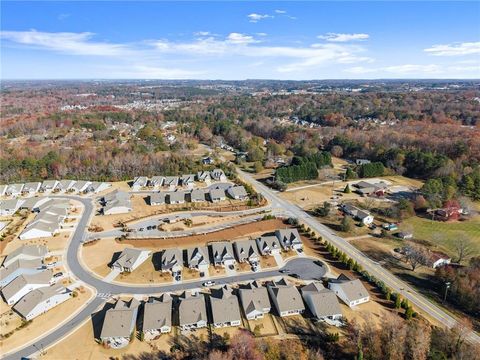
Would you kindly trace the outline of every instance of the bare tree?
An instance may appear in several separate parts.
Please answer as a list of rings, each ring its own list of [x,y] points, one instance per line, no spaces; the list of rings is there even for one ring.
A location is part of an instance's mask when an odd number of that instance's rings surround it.
[[[408,360],[426,360],[428,356],[430,348],[431,334],[431,328],[429,325],[419,321],[420,322],[410,322],[407,330],[405,346],[405,358]]]
[[[406,261],[411,265],[412,271],[415,271],[419,266],[423,266],[427,264],[428,258],[426,251],[422,248],[418,246],[407,246],[405,249],[405,257]]]
[[[457,262],[460,263],[465,260],[468,260],[474,253],[474,251],[472,247],[468,237],[467,234],[463,233],[459,235],[458,239],[455,244],[455,248],[457,253]]]

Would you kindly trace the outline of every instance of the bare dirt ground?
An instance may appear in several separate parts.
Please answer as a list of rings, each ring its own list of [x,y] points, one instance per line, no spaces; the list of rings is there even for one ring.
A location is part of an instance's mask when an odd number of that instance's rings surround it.
[[[108,265],[112,260],[114,254],[122,251],[126,248],[132,247],[131,245],[117,242],[111,238],[107,238],[95,242],[91,244],[85,245],[81,248],[81,257],[86,266],[102,278],[110,272]]]
[[[71,233],[70,231],[67,232],[62,232],[52,237],[42,238],[27,240],[21,240],[16,238],[12,241],[8,243],[4,250],[4,255],[8,254],[18,248],[24,245],[46,245],[49,251],[56,251],[65,249]]]
[[[282,220],[278,219],[274,219],[270,220],[264,220],[249,224],[241,225],[235,227],[204,235],[199,235],[175,238],[173,239],[134,239],[122,240],[121,244],[128,244],[136,247],[143,248],[156,249],[154,250],[176,247],[184,249],[189,247],[198,246],[204,246],[211,241],[228,240],[232,240],[248,236],[252,238],[255,238],[263,234],[277,230],[277,229],[286,227]]]
[[[251,320],[246,320],[247,324],[246,324],[255,335],[259,336],[273,336],[278,335],[278,332],[274,322],[272,314],[265,314],[263,319]]]
[[[171,231],[186,230],[191,228],[200,229],[207,227],[211,227],[213,225],[218,225],[223,224],[240,219],[240,217],[232,215],[232,216],[219,217],[209,216],[195,216],[191,217],[192,222],[191,226],[187,226],[183,221],[181,221],[171,224],[164,224],[161,226],[162,230],[167,231]]]
[[[21,329],[16,331],[9,337],[0,340],[0,352],[5,353],[25,344],[30,341],[40,336],[61,323],[79,308],[90,298],[91,294],[90,290],[83,288],[77,292],[78,296],[72,298],[52,309],[46,313],[39,316],[26,326]],[[1,308],[0,324],[3,323],[1,330],[3,334],[15,328],[21,324],[21,318],[15,313],[9,315],[11,311],[5,308],[9,307],[2,302]],[[4,321],[3,319],[4,313],[6,316]],[[8,326],[4,323],[8,320]],[[85,343],[83,341],[79,343]]]

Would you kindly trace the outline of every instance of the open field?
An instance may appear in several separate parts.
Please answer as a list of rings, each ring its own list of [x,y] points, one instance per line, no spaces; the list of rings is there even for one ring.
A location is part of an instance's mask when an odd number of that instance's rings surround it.
[[[52,309],[46,313],[39,316],[26,326],[21,329],[16,331],[10,337],[0,340],[0,353],[5,353],[23,345],[32,340],[42,335],[62,322],[81,307],[91,296],[91,291],[83,287],[81,290],[77,290],[78,296],[72,298]],[[11,316],[7,308],[7,305],[2,302],[1,308],[3,325],[0,326],[3,334],[19,326],[22,322],[21,318],[14,312]],[[7,314],[5,320],[8,321],[8,325],[4,324],[3,314]],[[82,341],[81,343],[86,343]]]
[[[415,239],[426,240],[437,246],[442,250],[454,257],[456,253],[455,246],[456,242],[459,238],[463,238],[467,239],[470,245],[478,256],[480,253],[480,215],[477,215],[466,221],[452,221],[447,222],[435,221],[419,217],[412,217],[402,222],[399,229],[407,229],[413,232]]]
[[[131,245],[120,243],[110,238],[106,238],[81,247],[81,257],[86,266],[98,275],[102,277],[107,275],[110,271],[108,265],[112,260],[114,253],[120,252],[127,248],[132,247]]]

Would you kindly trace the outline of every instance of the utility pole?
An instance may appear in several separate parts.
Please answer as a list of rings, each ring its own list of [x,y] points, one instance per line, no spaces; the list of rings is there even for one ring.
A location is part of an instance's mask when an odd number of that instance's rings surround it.
[[[448,289],[450,288],[451,284],[450,282],[446,282],[445,285],[445,290],[443,302],[445,303],[447,296]]]

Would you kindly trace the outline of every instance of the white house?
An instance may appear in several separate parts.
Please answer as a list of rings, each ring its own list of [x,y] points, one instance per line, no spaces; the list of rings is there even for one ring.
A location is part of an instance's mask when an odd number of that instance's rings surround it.
[[[370,225],[374,221],[374,217],[368,212],[359,208],[356,207],[350,204],[342,204],[340,208],[346,214],[351,216],[355,219],[361,221],[362,223],[366,225]]]
[[[145,261],[147,260],[152,251],[133,248],[125,248],[116,260],[112,265],[112,268],[118,269],[122,272],[132,272]]]
[[[135,177],[132,183],[131,188],[136,191],[140,190],[145,187],[147,186],[149,181],[147,177],[143,176],[141,177]]]
[[[162,186],[164,181],[164,177],[162,176],[154,176],[150,179],[149,184],[150,187],[158,188]]]
[[[40,191],[44,193],[48,193],[53,191],[56,187],[58,184],[58,180],[44,180],[40,188]]]
[[[85,192],[89,193],[88,192],[96,194],[104,191],[108,189],[112,186],[110,183],[106,182],[93,182],[86,188]]]
[[[184,292],[179,298],[180,302],[178,310],[179,314],[179,325],[182,331],[202,328],[206,327],[208,322],[206,308],[205,297],[202,293],[198,293],[194,294],[188,292]]]
[[[291,229],[288,228],[284,229],[280,229],[275,231],[275,235],[279,241],[282,247],[286,250],[292,250],[290,249],[298,250],[303,248],[303,244],[297,229]]]
[[[447,255],[443,253],[439,252],[430,252],[428,259],[429,264],[432,268],[436,268],[447,265],[451,263],[451,258]]]
[[[267,285],[268,292],[278,315],[282,317],[301,314],[304,312],[305,308],[302,298],[297,288],[293,285],[288,283],[285,279],[280,279],[282,280],[276,282],[272,282]]]
[[[255,240],[244,240],[242,241],[238,241],[234,243],[234,246],[238,261],[244,263],[242,262],[247,262],[251,264],[255,269],[259,266],[259,262],[260,258],[257,246]]]
[[[206,200],[205,197],[205,191],[202,189],[195,189],[191,191],[190,196],[190,200],[192,203],[203,202]]]
[[[227,191],[228,195],[232,198],[238,200],[244,200],[248,198],[248,194],[245,189],[244,186],[232,186],[227,189]]]
[[[165,192],[155,192],[149,196],[151,206],[156,206],[163,205],[166,203],[166,199],[167,193]]]
[[[48,311],[54,307],[71,298],[71,290],[62,286],[57,284],[52,286],[39,288],[30,292],[18,301],[13,308],[20,316],[26,320],[30,320]]]
[[[195,176],[194,174],[192,174],[182,175],[181,180],[182,186],[190,188],[192,188],[194,184]]]
[[[209,194],[209,195],[211,202],[217,202],[226,200],[226,197],[225,190],[221,188],[213,188],[215,189],[210,189]]]
[[[214,242],[210,244],[211,252],[212,252],[213,262],[215,266],[222,266],[227,267],[235,264],[236,262],[233,251],[233,248],[231,243],[227,241],[221,241],[219,242]]]
[[[0,269],[0,287],[6,286],[17,277],[23,274],[34,274],[39,272],[44,269],[43,264],[41,259],[35,259],[29,260],[17,259],[4,268],[3,265]]]
[[[9,186],[5,185],[0,185],[0,196],[4,196],[7,188]]]
[[[265,314],[270,313],[271,307],[267,289],[254,281],[245,286],[241,286],[238,291],[240,299],[245,315],[248,320],[254,320],[258,319],[263,318]]]
[[[168,200],[169,204],[181,204],[185,203],[185,192],[181,191],[173,191],[175,192],[170,192],[168,195]]]
[[[142,330],[144,335],[145,340],[149,341],[154,339],[163,334],[171,332],[172,324],[172,299],[169,294],[164,294],[158,299],[154,298],[150,298],[146,304],[144,305],[143,322]]]
[[[8,185],[6,190],[5,195],[15,197],[20,196],[24,187],[24,184],[22,183],[18,183],[14,184],[10,184]]]
[[[130,194],[122,191],[115,190],[103,196],[104,201],[103,214],[106,215],[118,214],[127,213],[132,211],[132,207],[130,198]]]
[[[13,305],[29,292],[39,288],[46,287],[50,286],[53,283],[52,278],[52,274],[50,270],[46,270],[41,272],[33,274],[27,274],[21,275],[16,278],[7,285],[1,289],[2,295],[8,305]]]
[[[208,186],[211,182],[211,179],[210,172],[206,171],[199,171],[197,174],[197,180],[200,182],[205,182]]]
[[[8,200],[5,200],[0,202],[0,216],[10,216],[14,214],[20,207],[23,204],[24,200],[20,199],[12,199]]]
[[[71,191],[76,181],[74,180],[64,179],[66,180],[60,180],[57,185],[53,190],[53,191],[58,192],[67,192]]]
[[[212,318],[212,323],[215,328],[239,326],[241,325],[241,320],[240,309],[237,297],[232,292],[232,290],[227,284],[220,289],[211,290],[210,302]]]
[[[179,181],[179,178],[176,176],[166,176],[164,179],[164,181],[163,186],[169,188],[169,190],[173,191],[178,185]]]
[[[190,269],[195,269],[199,271],[204,273],[208,271],[210,265],[208,255],[208,251],[206,247],[196,247],[192,248],[187,248],[187,264]]]
[[[83,193],[89,186],[91,183],[90,181],[78,180],[80,181],[76,181],[71,187],[70,190],[73,192]]]
[[[260,251],[261,255],[265,256],[267,255],[271,255],[280,254],[281,250],[281,247],[278,238],[275,236],[263,236],[257,239],[256,238],[257,245]]]
[[[2,267],[7,267],[16,261],[21,259],[24,260],[33,260],[38,259],[43,260],[47,254],[48,250],[46,246],[40,245],[23,245],[10,253],[6,256],[2,264]]]
[[[217,181],[222,181],[222,182],[227,180],[227,178],[223,170],[219,169],[215,169],[210,173],[212,180]]]
[[[101,341],[110,348],[119,349],[128,345],[134,332],[138,311],[139,302],[135,299],[133,297],[129,303],[122,300],[118,300],[114,308],[108,309],[105,314],[104,322],[102,328],[100,336]]]
[[[161,272],[170,272],[173,274],[181,271],[183,267],[183,260],[182,251],[177,248],[169,248],[164,250],[161,254]]]
[[[320,282],[313,282],[301,288],[302,296],[307,306],[312,314],[316,319],[324,321],[327,320],[338,320],[342,318],[342,312],[337,297],[333,291],[325,288]]]
[[[370,297],[368,292],[362,283],[359,279],[351,280],[346,276],[342,274],[336,279],[329,281],[328,287],[346,304],[350,307],[353,307],[358,305],[369,301]]]
[[[29,182],[25,184],[23,188],[22,193],[28,195],[32,195],[38,192],[40,188],[41,184],[40,182]]]

